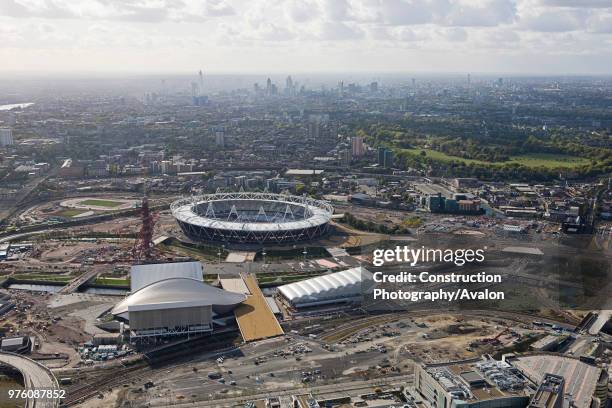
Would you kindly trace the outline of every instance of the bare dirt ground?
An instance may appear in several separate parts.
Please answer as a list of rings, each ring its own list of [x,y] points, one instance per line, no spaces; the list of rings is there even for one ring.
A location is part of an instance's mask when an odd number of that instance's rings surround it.
[[[79,407],[84,408],[107,408],[120,407],[125,399],[127,393],[127,389],[119,388],[110,392],[106,392],[102,394],[104,398],[93,398],[79,404]]]

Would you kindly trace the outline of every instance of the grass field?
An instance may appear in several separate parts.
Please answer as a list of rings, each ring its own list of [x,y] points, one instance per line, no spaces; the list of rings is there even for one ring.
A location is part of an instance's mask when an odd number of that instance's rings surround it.
[[[98,277],[95,281],[96,284],[106,285],[113,286],[130,286],[130,280],[128,279],[114,278],[102,277]]]
[[[500,162],[489,162],[471,159],[467,159],[455,156],[451,156],[444,153],[429,149],[422,149],[415,148],[411,149],[404,149],[402,150],[411,154],[420,155],[420,152],[424,150],[429,158],[437,161],[448,162],[462,162],[466,164],[489,165],[503,165],[515,163],[532,168],[542,167],[551,168],[572,168],[589,164],[591,160],[575,156],[558,154],[536,153],[527,154],[515,156],[511,156],[508,161]]]
[[[114,208],[123,205],[123,203],[121,202],[109,200],[93,199],[88,199],[90,200],[85,200],[80,202],[79,204],[89,206],[95,206],[109,208]]]
[[[588,165],[591,161],[585,158],[575,156],[555,154],[535,153],[511,157],[511,162],[516,162],[528,167],[566,168],[571,168],[583,165]]]
[[[67,282],[72,281],[73,277],[63,275],[37,274],[16,274],[11,276],[16,280],[37,281],[45,281],[62,282]]]
[[[89,210],[77,209],[68,209],[61,211],[60,214],[58,214],[64,217],[73,217],[84,213],[88,211]]]

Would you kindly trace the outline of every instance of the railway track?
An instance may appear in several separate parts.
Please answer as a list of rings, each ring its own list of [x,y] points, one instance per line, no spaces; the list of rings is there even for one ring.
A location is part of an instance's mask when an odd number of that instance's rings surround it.
[[[96,379],[94,382],[73,387],[67,389],[67,397],[62,403],[61,407],[69,407],[74,406],[105,391],[124,384],[133,382],[142,379],[151,372],[150,366],[141,364],[115,371]]]
[[[210,337],[199,338],[192,341],[176,345],[177,350],[164,353],[154,356],[147,356],[147,361],[142,361],[130,366],[91,378],[87,383],[68,388],[67,397],[62,403],[61,407],[70,407],[75,406],[106,391],[131,383],[144,380],[154,372],[155,368],[162,366],[166,368],[173,368],[193,363],[193,350],[199,348],[200,343],[205,343],[207,352],[213,354],[227,351],[235,348],[236,335],[227,333],[213,342]]]

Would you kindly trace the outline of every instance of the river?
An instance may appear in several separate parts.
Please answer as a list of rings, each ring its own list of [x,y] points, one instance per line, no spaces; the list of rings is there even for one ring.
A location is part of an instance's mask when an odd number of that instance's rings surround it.
[[[5,111],[14,109],[19,108],[23,109],[28,107],[34,105],[34,103],[19,103],[17,104],[12,104],[0,105],[0,111]]]

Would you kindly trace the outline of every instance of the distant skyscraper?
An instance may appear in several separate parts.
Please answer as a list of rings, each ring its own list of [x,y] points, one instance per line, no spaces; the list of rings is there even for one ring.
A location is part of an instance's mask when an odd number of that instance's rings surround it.
[[[384,162],[383,164],[385,168],[389,168],[393,167],[393,162],[394,156],[393,151],[389,150],[386,150],[385,153],[384,158]]]
[[[393,151],[385,148],[383,147],[379,147],[378,150],[378,164],[380,167],[389,168],[393,166],[393,161],[394,157],[393,155]]]
[[[370,91],[371,93],[375,93],[378,92],[378,82],[375,81],[370,84]]]
[[[351,149],[348,149],[341,151],[341,160],[343,165],[348,166],[351,164],[353,158]]]
[[[321,123],[320,119],[316,116],[312,116],[309,118],[308,127],[308,136],[311,141],[315,141],[319,140],[321,132]]]
[[[288,96],[292,96],[295,94],[293,81],[291,76],[288,76],[286,79],[286,83],[285,94]]]
[[[218,126],[214,128],[215,138],[215,143],[217,147],[221,147],[221,148],[225,147],[225,130],[223,126]]]
[[[13,140],[12,129],[10,128],[0,128],[0,147],[10,146],[13,145]]]
[[[193,105],[198,106],[205,106],[208,102],[208,97],[204,93],[204,81],[203,72],[201,69],[198,74],[198,83],[194,82],[191,83],[192,91],[192,95]]]
[[[352,155],[355,157],[360,157],[364,155],[365,154],[365,150],[363,140],[363,139],[364,138],[355,136],[351,138]]]
[[[412,78],[412,88],[415,89],[416,87],[416,79],[414,78]]]
[[[266,84],[266,95],[270,96],[272,93],[272,82],[270,78],[268,78]]]
[[[383,147],[379,147],[377,152],[378,154],[378,165],[382,167],[383,165],[384,167],[384,157],[386,149]]]

